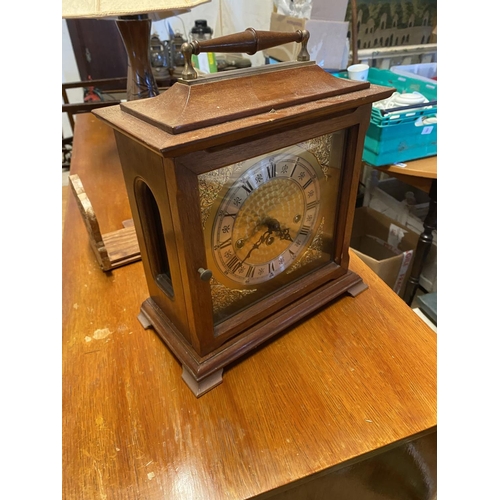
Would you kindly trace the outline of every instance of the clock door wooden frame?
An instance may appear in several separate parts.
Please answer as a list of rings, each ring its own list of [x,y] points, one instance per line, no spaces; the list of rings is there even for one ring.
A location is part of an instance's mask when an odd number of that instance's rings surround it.
[[[194,83],[182,82],[158,97],[102,109],[94,112],[115,128],[115,135],[136,230],[150,296],[142,305],[139,318],[145,328],[152,327],[183,365],[183,378],[197,397],[221,383],[223,368],[259,345],[345,292],[355,295],[366,287],[360,277],[348,269],[349,261],[348,252],[365,135],[369,124],[372,102],[391,95],[392,89],[377,87],[365,82],[353,82],[332,77],[313,63],[276,69],[269,68],[256,74],[249,72]],[[207,268],[201,214],[198,175],[284,147],[345,129],[344,151],[331,262],[217,324],[214,324],[210,283],[205,281]],[[242,103],[229,104],[218,114],[211,107],[197,110],[196,124],[188,119],[179,125],[179,106],[186,116],[202,95],[209,104],[224,87],[227,91],[250,84],[259,98],[253,113],[248,113],[248,102],[237,112]],[[173,93],[187,93],[188,98],[168,114]],[[300,95],[300,99],[294,99],[276,104],[283,94]],[[262,96],[268,96],[267,111],[262,113]]]

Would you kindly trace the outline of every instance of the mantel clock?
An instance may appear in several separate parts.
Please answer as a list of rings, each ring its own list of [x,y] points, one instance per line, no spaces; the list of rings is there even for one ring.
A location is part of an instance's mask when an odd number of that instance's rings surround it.
[[[182,377],[198,397],[222,382],[222,368],[345,292],[354,295],[365,287],[360,277],[348,269],[348,251],[364,141],[373,102],[390,96],[393,89],[334,77],[309,60],[307,49],[308,32],[283,33],[248,30],[242,33],[183,45],[186,65],[181,79],[159,96],[93,111],[115,129],[115,135],[142,257],[150,297],[142,304],[139,317],[145,327],[153,327],[183,366]],[[199,77],[190,65],[191,55],[203,52],[244,52],[249,54],[284,43],[302,43],[298,61],[232,71]]]

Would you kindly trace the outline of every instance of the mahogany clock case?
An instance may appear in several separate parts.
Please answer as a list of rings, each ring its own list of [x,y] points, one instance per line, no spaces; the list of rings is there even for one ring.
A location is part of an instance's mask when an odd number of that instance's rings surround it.
[[[178,83],[158,97],[101,109],[93,112],[113,127],[139,243],[150,296],[141,307],[141,316],[146,326],[151,325],[181,362],[187,375],[199,383],[261,343],[345,292],[363,285],[360,277],[348,270],[348,252],[364,139],[369,122],[372,102],[388,97],[393,89],[335,78],[315,65],[306,64],[286,70],[268,71],[261,74],[218,80],[199,81],[194,84]],[[214,312],[213,279],[205,281],[202,273],[209,268],[203,214],[204,197],[199,180],[207,174],[290,147],[319,139],[331,142],[330,147],[341,152],[335,181],[336,187],[329,196],[327,220],[332,229],[325,239],[327,259],[307,272],[260,296],[260,300],[238,303],[219,318]],[[179,92],[188,96],[181,107],[191,117],[190,99],[198,103],[204,94],[210,106],[199,109],[195,124],[184,123],[184,131],[158,124],[158,116],[165,123],[179,120],[179,105],[170,110],[166,104]],[[233,99],[248,82],[252,78],[252,97],[228,101],[219,93],[218,88],[231,89]],[[260,102],[257,110],[249,111],[246,105],[256,99]],[[229,117],[222,123],[220,116]]]

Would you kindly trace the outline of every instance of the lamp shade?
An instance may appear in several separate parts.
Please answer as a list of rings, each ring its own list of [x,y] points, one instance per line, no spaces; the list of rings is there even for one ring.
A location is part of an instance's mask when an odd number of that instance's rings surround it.
[[[108,0],[62,0],[62,17],[70,19],[73,18],[106,18],[142,14],[152,14],[161,15],[163,12],[168,17],[179,13],[188,11],[192,8],[198,5],[209,2],[211,0]]]

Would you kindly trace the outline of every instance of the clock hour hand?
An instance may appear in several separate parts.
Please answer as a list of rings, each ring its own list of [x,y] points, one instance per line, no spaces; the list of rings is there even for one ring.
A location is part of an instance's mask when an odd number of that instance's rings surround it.
[[[285,239],[286,240],[293,241],[289,233],[289,228],[282,229],[280,223],[275,219],[270,218],[263,222],[267,227],[267,229],[261,236],[253,245],[241,263],[243,264],[251,255],[253,251],[259,248],[263,243],[270,244],[274,241],[273,234],[274,232],[281,240]]]
[[[250,256],[254,250],[258,249],[261,245],[263,243],[268,240],[268,239],[272,234],[272,229],[268,228],[261,236],[258,241],[254,243],[252,247],[244,258],[241,263],[243,264]]]
[[[280,240],[283,240],[294,241],[292,237],[290,236],[289,231],[290,231],[289,228],[285,228],[287,229],[280,229],[280,231],[278,233]]]
[[[278,236],[280,240],[286,240],[293,241],[293,240],[289,233],[289,228],[281,228],[281,224],[275,219],[269,219],[267,222],[268,228]]]

